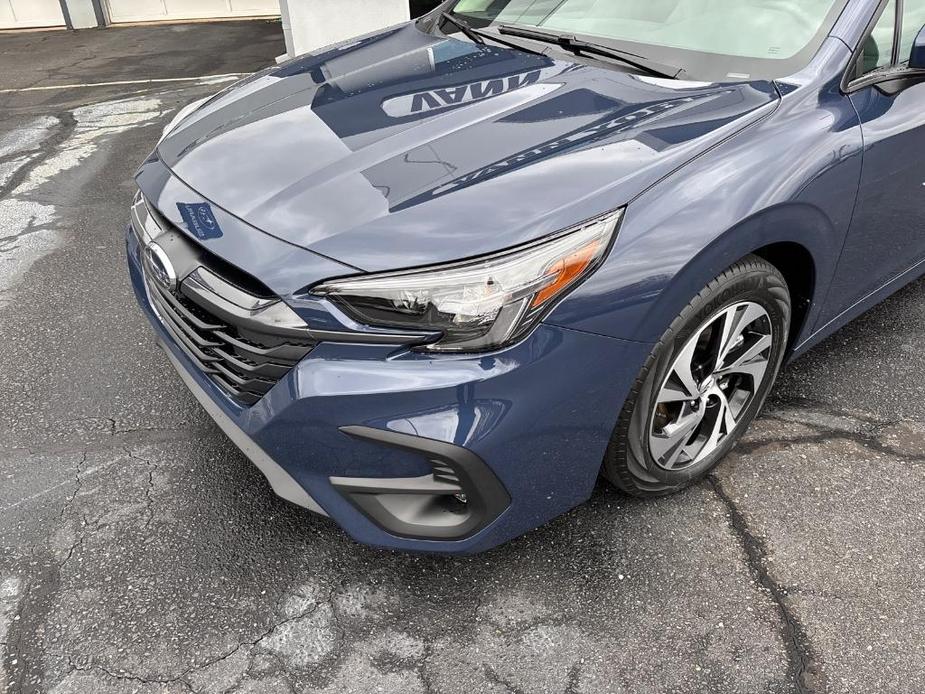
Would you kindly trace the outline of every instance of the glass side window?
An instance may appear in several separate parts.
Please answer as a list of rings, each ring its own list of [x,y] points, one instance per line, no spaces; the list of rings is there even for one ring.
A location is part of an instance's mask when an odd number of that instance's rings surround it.
[[[925,25],[925,0],[905,0],[903,4],[902,31],[900,45],[899,62],[903,64],[907,63],[910,58],[913,44],[917,35]]]
[[[879,69],[891,66],[896,23],[896,0],[890,0],[871,34],[865,42],[863,52],[859,61],[857,75],[859,77]]]

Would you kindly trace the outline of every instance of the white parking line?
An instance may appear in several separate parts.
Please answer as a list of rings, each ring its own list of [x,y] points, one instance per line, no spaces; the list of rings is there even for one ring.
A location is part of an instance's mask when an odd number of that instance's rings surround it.
[[[200,76],[194,77],[166,78],[115,81],[95,83],[80,83],[60,85],[0,89],[0,93],[16,93],[57,90],[132,85],[141,85],[184,82],[219,82],[235,80],[247,76],[253,73],[227,73],[225,74]]]

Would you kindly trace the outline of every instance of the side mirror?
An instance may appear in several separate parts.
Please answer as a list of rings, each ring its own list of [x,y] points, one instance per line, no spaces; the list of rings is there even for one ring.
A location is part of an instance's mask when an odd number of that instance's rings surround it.
[[[914,69],[925,69],[925,28],[924,26],[918,34],[913,44],[912,50],[909,63],[909,68]]]

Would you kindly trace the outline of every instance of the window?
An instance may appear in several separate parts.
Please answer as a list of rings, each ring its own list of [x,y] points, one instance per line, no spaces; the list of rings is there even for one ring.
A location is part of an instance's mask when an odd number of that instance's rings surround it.
[[[880,17],[871,34],[866,40],[861,58],[860,58],[856,77],[860,77],[879,69],[891,66],[896,24],[896,11],[897,5],[896,0],[890,0]]]
[[[897,18],[897,0],[890,0],[885,7],[877,23],[864,44],[863,50],[855,69],[853,80],[883,69],[906,65],[910,59],[912,46],[918,34],[925,25],[925,0],[905,0],[900,4],[902,16]],[[897,26],[897,19],[901,20],[896,60],[893,55]]]
[[[684,69],[689,78],[715,81],[782,77],[798,71],[811,60],[846,4],[846,0],[459,0],[450,8],[475,27],[484,28],[499,24],[539,27],[549,32],[584,37]]]
[[[586,0],[462,0],[454,8],[455,12],[505,23],[539,26],[551,30],[597,36],[625,41],[740,57],[778,60],[790,58],[799,53],[811,42],[823,26],[834,6],[834,0],[648,0],[610,0],[606,2]]]
[[[903,6],[902,27],[899,57],[899,62],[903,64],[907,63],[910,58],[913,44],[918,34],[925,25],[925,0],[904,0]]]

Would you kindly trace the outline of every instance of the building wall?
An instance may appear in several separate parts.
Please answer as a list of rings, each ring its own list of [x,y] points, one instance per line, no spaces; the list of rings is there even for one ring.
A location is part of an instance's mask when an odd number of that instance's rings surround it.
[[[13,29],[64,26],[65,18],[58,0],[0,0],[0,29]]]
[[[44,4],[52,4],[60,18],[58,22],[47,21],[45,25],[67,24],[68,28],[78,29],[103,26],[107,23],[162,21],[179,21],[199,19],[263,16],[271,16],[279,13],[278,0],[0,0],[0,28],[4,25],[3,5],[8,4],[30,7],[35,15],[35,8]],[[314,0],[300,0],[304,2],[314,2]]]
[[[199,19],[265,16],[279,15],[280,10],[278,0],[101,0],[101,4],[105,9],[109,19],[113,23],[157,21],[180,21],[192,19]]]
[[[286,27],[287,51],[290,58],[318,48],[408,20],[410,16],[409,0],[281,0],[281,10]]]
[[[95,6],[92,0],[65,0],[65,4],[70,22],[70,28],[79,29],[97,27],[102,18],[99,5]]]
[[[184,19],[194,17],[239,16],[248,14],[248,8],[255,8],[252,14],[276,12],[276,0],[0,0],[0,28],[26,28],[40,26],[65,26],[75,29],[103,26],[108,21],[119,21],[127,18],[134,21]],[[441,0],[279,0],[288,55],[293,56],[416,17],[436,7]],[[223,14],[220,10],[223,6],[228,10]]]

